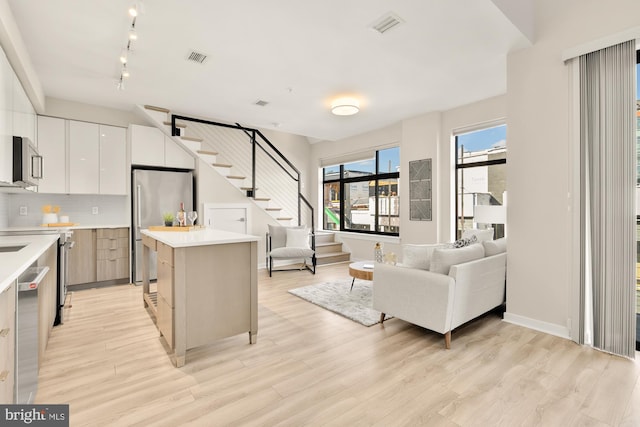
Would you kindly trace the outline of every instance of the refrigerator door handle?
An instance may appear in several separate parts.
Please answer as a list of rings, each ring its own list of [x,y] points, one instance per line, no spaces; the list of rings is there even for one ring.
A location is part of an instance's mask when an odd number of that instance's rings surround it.
[[[137,232],[141,225],[141,211],[140,209],[141,205],[140,201],[141,193],[141,185],[137,185],[136,198],[136,203],[137,223],[135,224],[136,230]]]

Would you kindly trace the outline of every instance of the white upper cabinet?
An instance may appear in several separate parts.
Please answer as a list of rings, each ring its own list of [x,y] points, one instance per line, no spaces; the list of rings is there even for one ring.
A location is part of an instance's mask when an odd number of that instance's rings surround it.
[[[39,185],[39,193],[94,194],[127,195],[126,128],[42,116],[38,116],[38,146],[44,160],[44,178]]]
[[[194,169],[195,165],[194,158],[174,141],[171,137],[166,136],[159,128],[136,125],[130,125],[129,129],[131,145],[131,161],[132,165],[139,165],[169,167],[188,169]]]
[[[0,48],[0,182],[4,182],[8,183],[12,182],[12,154],[13,120],[13,114],[12,110],[13,106],[13,83],[14,73],[3,51]]]
[[[27,137],[32,141],[36,142],[36,116],[35,111],[20,82],[14,74],[13,81],[13,132],[15,136]]]
[[[99,194],[99,124],[74,121],[69,121],[69,189],[71,194]]]
[[[126,129],[124,128],[105,125],[100,125],[99,154],[100,165],[99,176],[99,190],[100,194],[106,194],[123,195],[127,194],[127,185],[126,140]]]
[[[129,127],[131,142],[131,163],[134,165],[165,166],[164,139],[164,134],[158,128],[136,125],[130,125]]]
[[[40,181],[38,191],[42,193],[68,193],[68,175],[66,140],[66,124],[64,119],[43,116],[39,116],[37,121],[38,137],[38,151],[43,157],[43,177]]]
[[[194,169],[195,165],[195,159],[180,146],[169,136],[165,136],[165,143],[164,147],[165,159],[165,166],[170,167],[189,169]]]

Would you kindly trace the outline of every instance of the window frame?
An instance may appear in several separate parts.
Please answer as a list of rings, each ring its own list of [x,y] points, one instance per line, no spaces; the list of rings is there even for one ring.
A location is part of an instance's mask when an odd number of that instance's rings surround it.
[[[457,235],[462,232],[459,228],[459,217],[458,215],[460,207],[459,198],[459,172],[462,170],[477,167],[488,167],[498,165],[507,164],[508,150],[506,150],[506,154],[504,158],[481,161],[477,162],[463,163],[459,163],[460,156],[459,155],[460,144],[458,142],[461,135],[467,134],[497,127],[504,126],[506,127],[506,123],[504,122],[476,129],[469,131],[454,133],[454,195],[455,201],[454,212],[454,218],[453,239],[456,240],[461,237]]]
[[[379,221],[380,216],[379,211],[379,182],[388,179],[397,179],[397,194],[399,199],[399,186],[400,172],[391,172],[379,173],[380,151],[391,148],[401,148],[399,146],[389,147],[375,151],[375,173],[370,175],[364,175],[356,177],[344,177],[344,169],[345,163],[339,164],[339,175],[337,179],[326,180],[326,172],[327,166],[322,168],[323,172],[322,191],[324,201],[326,184],[338,183],[340,195],[339,204],[340,213],[339,216],[339,231],[384,236],[399,236],[399,232],[386,232],[378,231],[380,226]],[[358,182],[365,182],[369,183],[375,180],[374,219],[373,230],[367,230],[346,227],[345,214],[345,191],[346,185]],[[325,215],[323,206],[322,228],[325,230]],[[399,211],[400,207],[398,204],[398,213],[397,217],[400,218]]]

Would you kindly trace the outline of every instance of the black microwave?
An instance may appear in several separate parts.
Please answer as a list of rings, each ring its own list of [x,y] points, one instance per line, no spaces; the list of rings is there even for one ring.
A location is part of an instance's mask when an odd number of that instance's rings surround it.
[[[43,174],[43,158],[39,154],[35,145],[32,141],[25,137],[13,136],[13,184],[22,187],[26,187],[37,186]]]

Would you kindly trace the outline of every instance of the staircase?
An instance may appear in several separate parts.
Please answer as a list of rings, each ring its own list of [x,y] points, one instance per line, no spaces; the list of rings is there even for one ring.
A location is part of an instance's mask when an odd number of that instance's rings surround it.
[[[292,201],[291,194],[299,193],[299,185],[292,183],[297,169],[282,157],[290,167],[284,173],[279,169],[285,169],[276,159],[277,155],[282,156],[276,149],[274,154],[267,153],[260,158],[256,153],[255,144],[253,150],[253,156],[247,154],[247,140],[252,130],[230,125],[222,124],[218,127],[203,123],[176,119],[175,124],[176,130],[174,140],[177,140],[196,157],[200,158],[255,203],[281,225],[293,225],[307,223],[313,229],[313,211],[309,203],[300,195],[302,199],[311,209],[308,222],[303,221],[304,215],[300,207],[300,202]],[[316,232],[316,251],[317,265],[350,261],[350,253],[342,251],[342,243],[335,242],[333,233]],[[140,111],[158,126],[172,135],[172,115],[169,109],[146,105]],[[256,176],[248,178],[253,170],[262,170],[261,182],[256,182]],[[267,189],[262,191],[257,184]]]
[[[335,233],[316,232],[316,265],[323,265],[344,262],[348,262],[350,259],[350,253],[343,251],[342,243],[335,241]]]

